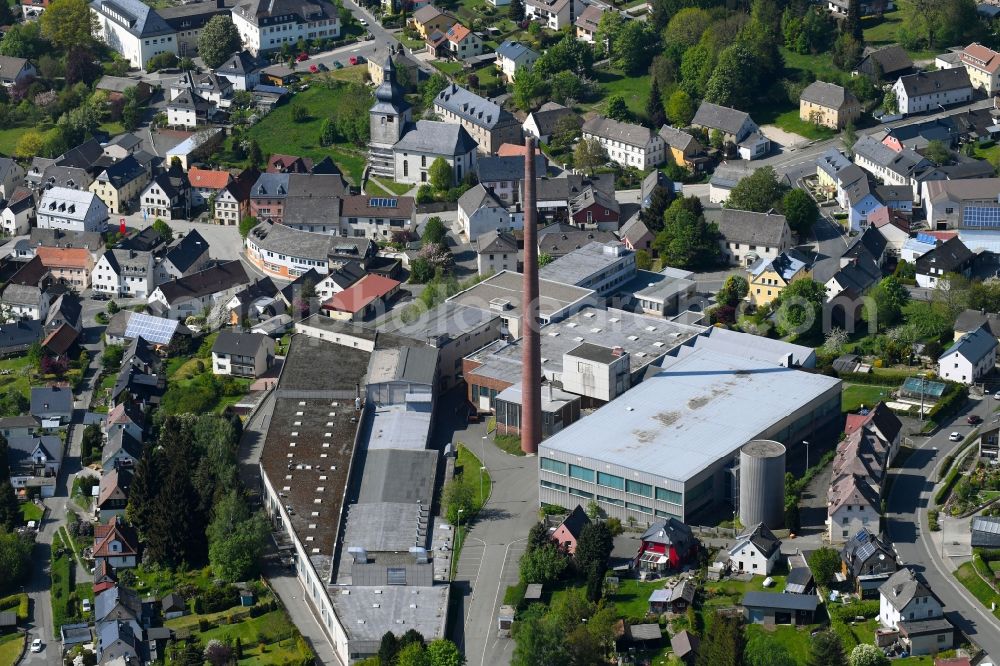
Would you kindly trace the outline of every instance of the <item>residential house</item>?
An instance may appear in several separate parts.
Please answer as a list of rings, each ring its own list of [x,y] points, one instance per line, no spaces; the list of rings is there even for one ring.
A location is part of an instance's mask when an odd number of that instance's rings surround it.
[[[901,446],[902,424],[900,420],[884,402],[879,402],[865,414],[848,414],[844,430],[848,437],[861,428],[869,428],[885,446],[887,450],[883,455],[883,466],[887,466],[891,463]]]
[[[237,226],[242,219],[250,215],[250,197],[253,185],[259,177],[259,173],[255,168],[245,170],[235,179],[230,181],[226,187],[219,191],[215,199],[214,218],[216,223],[229,226]]]
[[[887,251],[894,256],[900,256],[904,245],[910,237],[910,217],[904,212],[892,209],[887,205],[876,209],[869,214],[867,220],[870,226],[878,230],[881,235],[885,238]],[[877,195],[880,188],[876,188]]]
[[[862,135],[853,146],[854,163],[870,173],[883,184],[900,186],[911,185],[916,191],[916,178],[925,170],[934,166],[931,162],[913,150],[905,148],[897,151],[882,143],[870,135]]]
[[[246,255],[249,261],[267,275],[285,279],[296,278],[311,270],[324,275],[328,272],[329,257],[334,247],[334,243],[346,243],[348,239],[340,239],[336,236],[298,231],[286,226],[265,221],[260,223],[250,231],[245,242],[247,250]]]
[[[759,523],[737,537],[735,545],[729,549],[730,564],[734,571],[754,573],[760,575],[769,575],[780,558],[780,550],[781,542],[763,523]]]
[[[813,623],[816,609],[819,603],[819,598],[814,594],[803,594],[750,591],[745,594],[740,603],[744,610],[744,615],[748,623],[772,625],[782,624],[799,625],[808,625]]]
[[[658,135],[664,143],[666,152],[669,152],[676,164],[696,172],[702,171],[707,167],[709,160],[705,154],[705,148],[695,137],[688,133],[665,124],[660,128]]]
[[[25,170],[12,158],[4,157],[0,159],[0,199],[9,201],[15,198],[15,194],[21,186],[25,176]]]
[[[478,183],[509,207],[520,202],[520,188],[525,176],[525,161],[524,156],[483,156],[476,159],[476,172]],[[544,176],[546,172],[546,161],[544,155],[538,155],[535,159],[535,168],[536,176]]]
[[[142,150],[142,140],[132,133],[124,133],[114,137],[103,146],[104,155],[116,161],[123,160],[127,157],[131,156],[135,158],[139,163],[148,168],[150,164],[151,155]]]
[[[268,220],[288,225],[301,230],[328,233],[340,232],[339,215],[339,199],[348,192],[341,174],[322,174],[287,172],[278,173],[260,173],[250,192],[250,214],[260,220]]]
[[[220,331],[212,348],[212,371],[214,375],[223,375],[239,377],[257,378],[268,370],[274,362],[275,341],[268,336],[232,331]]]
[[[45,321],[45,332],[51,332],[66,325],[78,332],[82,331],[82,307],[80,299],[71,292],[63,292],[52,303]]]
[[[290,306],[294,298],[286,303],[282,294],[275,283],[268,276],[256,280],[235,294],[225,306],[229,313],[228,321],[231,326],[241,326],[245,323],[250,322],[256,323],[284,313],[286,308]],[[314,286],[319,282],[320,276],[313,270],[308,278]]]
[[[656,167],[664,161],[664,142],[660,135],[645,127],[631,123],[627,123],[600,116],[596,116],[582,125],[583,140],[597,140],[607,153],[610,160],[625,167],[632,167],[644,171]]]
[[[391,299],[398,293],[400,285],[398,281],[374,274],[369,274],[350,287],[336,294],[322,304],[322,308],[325,314],[331,318],[346,321],[360,321],[371,317],[381,305]]]
[[[62,358],[67,359],[71,356],[75,356],[78,338],[80,337],[80,332],[68,325],[63,324],[50,332],[43,340],[41,344],[44,352],[56,358]]]
[[[35,217],[35,199],[31,191],[26,189],[17,193],[12,201],[8,202],[0,212],[0,228],[5,235],[14,236],[27,234]]]
[[[722,162],[713,172],[709,182],[709,199],[711,203],[723,204],[727,201],[729,194],[736,186],[740,180],[753,172],[749,165],[738,162],[732,163]]]
[[[940,111],[945,106],[969,102],[972,98],[972,86],[968,71],[964,68],[954,68],[901,76],[892,87],[896,95],[899,113],[906,115],[928,111]]]
[[[840,191],[840,173],[846,169],[854,166],[850,159],[834,148],[830,148],[816,159],[817,188],[829,198],[836,196],[839,202],[841,198]],[[853,177],[849,180],[853,182]]]
[[[244,49],[235,53],[214,71],[217,76],[224,78],[232,84],[233,90],[240,91],[252,91],[260,82],[260,62],[249,52]]]
[[[969,277],[975,256],[957,236],[939,244],[916,260],[916,279],[918,286],[925,288],[934,288],[949,272]]]
[[[458,19],[453,15],[447,12],[442,11],[429,4],[415,11],[411,16],[410,21],[422,39],[425,40],[434,32],[442,32],[446,30],[457,23]]]
[[[73,398],[71,389],[63,387],[32,387],[30,394],[30,414],[39,420],[44,428],[57,428],[70,422],[72,417],[73,409]]]
[[[211,261],[209,244],[196,230],[192,230],[171,245],[165,253],[159,267],[162,274],[158,277],[158,281],[162,281],[190,276],[209,268]]]
[[[101,199],[91,192],[58,187],[54,187],[43,192],[36,212],[37,224],[39,228],[81,232],[103,232],[108,219],[108,209]]]
[[[187,173],[191,189],[191,203],[195,206],[203,205],[212,201],[232,182],[232,175],[227,171],[202,169],[197,167],[191,167]]]
[[[43,327],[41,321],[34,319],[20,319],[16,321],[0,324],[0,356],[5,357],[26,352],[34,344],[41,341],[43,334]],[[0,299],[0,303],[5,303],[4,299]]]
[[[463,124],[425,120],[418,120],[413,130],[406,133],[393,147],[394,159],[394,178],[397,182],[419,184],[429,182],[428,169],[438,157],[444,159],[453,170],[453,182],[458,183],[470,172],[474,172],[478,145]]]
[[[879,621],[882,626],[891,629],[898,629],[900,622],[939,618],[943,615],[942,603],[924,583],[916,578],[915,574],[908,568],[901,568],[893,574],[879,587],[880,601]]]
[[[501,77],[509,83],[513,83],[518,71],[531,68],[540,55],[540,54],[521,42],[506,40],[496,48],[496,67]]]
[[[127,249],[114,248],[105,252],[94,266],[91,276],[94,292],[133,298],[147,298],[154,285],[154,257],[152,252],[143,252]]]
[[[458,123],[467,131],[478,145],[481,153],[495,154],[502,143],[522,143],[522,131],[520,122],[509,112],[503,109],[499,104],[479,96],[453,83],[436,95],[434,102],[434,113],[447,123]],[[404,139],[415,132],[410,131]]]
[[[104,75],[97,82],[94,89],[108,93],[109,102],[124,99],[126,91],[135,88],[137,99],[142,102],[148,101],[152,94],[152,86],[137,78]],[[127,133],[111,139],[105,148],[105,153],[118,159],[122,158],[126,155],[113,154],[119,142],[119,138],[123,136],[135,138],[133,134]],[[139,150],[141,146],[132,146],[128,152],[131,154]],[[112,152],[106,150],[110,145]]]
[[[686,630],[683,630],[671,636],[670,643],[672,652],[685,666],[690,666],[695,663],[700,645],[700,639],[695,635]]]
[[[386,57],[391,60],[395,72],[398,85],[406,92],[415,92],[420,81],[428,75],[421,69],[418,61],[406,53],[406,48],[399,44],[395,50],[390,49],[387,55],[381,53],[377,50],[368,60],[367,67],[372,83],[376,88],[382,84],[385,79],[385,72],[384,65]]]
[[[551,30],[558,31],[568,26],[574,26],[576,19],[584,10],[584,4],[579,0],[525,0],[525,16],[527,20],[538,21]]]
[[[171,53],[177,56],[176,32],[156,11],[138,0],[93,0],[90,4],[91,11],[96,15],[98,27],[95,36],[110,46],[127,60],[132,68],[143,69],[152,57],[161,53]]]
[[[966,309],[957,316],[954,326],[954,339],[956,341],[964,335],[977,329],[984,326],[996,337],[1000,338],[1000,314],[988,312],[984,309],[980,310]]]
[[[33,416],[27,415],[21,415],[10,417],[0,417],[0,435],[6,438],[19,437],[31,437],[40,426],[40,423]]]
[[[901,76],[909,74],[913,69],[913,62],[907,53],[901,46],[893,44],[879,49],[870,50],[864,54],[861,61],[855,67],[855,71],[872,79],[883,81],[895,81]]]
[[[878,587],[890,577],[897,569],[898,565],[895,552],[890,543],[875,534],[868,528],[863,528],[848,540],[841,550],[842,574],[854,583],[855,591],[864,598],[878,597]]]
[[[951,649],[954,644],[954,628],[950,621],[943,616],[933,618],[909,621],[899,621],[898,626],[900,641],[908,653],[915,656],[922,655],[931,655]]]
[[[723,257],[731,264],[741,266],[749,266],[761,258],[772,260],[792,246],[791,232],[784,216],[773,213],[761,213],[731,209],[723,209],[717,223],[721,237],[720,241]]]
[[[690,125],[702,129],[711,135],[713,131],[720,133],[724,143],[732,144],[734,151],[738,152],[741,159],[750,160],[762,157],[770,151],[770,142],[760,132],[758,127],[746,112],[702,101]]]
[[[43,498],[54,496],[56,483],[64,454],[64,445],[59,437],[46,435],[41,436],[29,435],[8,438],[7,462],[10,470],[10,481],[17,495],[25,499],[35,488]]]
[[[62,248],[41,246],[36,249],[36,255],[41,261],[45,269],[49,271],[52,279],[79,291],[89,288],[91,281],[91,275],[94,265],[94,261],[89,250],[81,248]]]
[[[570,555],[574,554],[576,549],[577,543],[585,527],[592,522],[580,505],[577,505],[557,527],[552,532],[550,537],[559,549]]]
[[[938,360],[938,375],[943,379],[969,385],[980,381],[983,377],[992,372],[996,364],[998,340],[986,326],[982,326],[958,339]]]
[[[102,474],[99,485],[99,491],[96,504],[98,519],[102,522],[108,522],[113,515],[123,519],[128,502],[129,490],[133,475],[131,469],[123,467],[112,469]]]
[[[477,237],[475,241],[475,247],[477,255],[477,271],[480,276],[498,273],[504,270],[520,271],[518,242],[514,235],[508,231],[489,230]]]
[[[244,47],[254,55],[280,49],[286,44],[294,48],[300,40],[319,40],[334,39],[340,36],[341,29],[340,20],[335,6],[322,0],[241,0],[232,9],[232,19],[240,35]]]
[[[545,103],[537,110],[529,113],[522,126],[523,132],[526,136],[535,137],[539,142],[547,144],[555,132],[559,130],[572,120],[578,128],[583,123],[573,110],[560,104],[551,101]]]
[[[122,519],[115,514],[107,524],[95,526],[93,555],[96,562],[105,561],[112,569],[133,568],[138,564],[139,543],[134,529],[124,523]],[[95,601],[95,617],[100,621],[106,619],[110,614],[119,612],[113,608],[109,609],[98,601],[100,597],[108,594],[111,590],[102,593]],[[119,586],[111,589],[123,589]],[[135,607],[130,608],[135,613]]]
[[[620,225],[620,210],[616,199],[593,187],[588,187],[570,201],[568,213],[568,221],[571,225],[583,229],[595,229],[605,231],[617,231]]]
[[[24,58],[15,57],[4,55],[0,57],[0,85],[10,88],[17,86],[27,86],[37,75],[37,71],[34,65]]]
[[[338,268],[331,271],[316,282],[315,291],[321,302],[327,300],[335,294],[348,288],[357,282],[367,274],[363,266],[359,262],[349,261],[344,263]]]
[[[109,434],[102,450],[102,469],[104,473],[120,468],[134,468],[138,463],[142,455],[143,447],[141,440],[135,435],[133,430],[123,427],[114,427],[109,424]],[[122,407],[123,412],[127,409]]]
[[[637,214],[624,223],[618,231],[618,236],[622,243],[629,249],[633,251],[643,250],[652,255],[653,253],[651,246],[655,236],[641,220]]]
[[[142,413],[132,402],[121,402],[109,411],[106,424],[106,434],[109,442],[118,430],[127,433],[134,441],[140,441],[143,436],[145,419]]]
[[[861,104],[852,93],[841,86],[816,80],[800,92],[800,120],[836,130],[840,130],[848,123],[856,122],[861,114]]]
[[[503,232],[523,228],[523,213],[511,213],[492,191],[487,189],[483,184],[478,184],[464,193],[458,200],[457,221],[461,228],[464,236],[471,241],[479,238],[488,232]]]
[[[427,39],[427,49],[440,58],[449,58],[459,61],[464,61],[483,54],[483,40],[479,35],[460,23],[456,23],[444,31],[431,33]]]
[[[698,544],[689,526],[672,516],[656,520],[640,537],[640,546],[632,566],[641,571],[651,571],[659,573],[679,570],[696,555]],[[679,493],[664,490],[666,501],[680,500]]]
[[[89,191],[96,195],[106,206],[108,213],[116,215],[128,212],[132,207],[131,205],[140,194],[150,179],[150,175],[147,169],[130,155],[105,168],[89,186]]]
[[[575,29],[576,39],[590,44],[594,44],[596,40],[596,34],[601,17],[606,9],[603,5],[593,4],[587,4],[575,21]]]
[[[183,597],[175,593],[169,593],[161,600],[161,614],[165,620],[173,619],[184,616],[187,611],[187,605]]]
[[[411,197],[373,197],[363,194],[346,196],[341,199],[340,219],[343,226],[341,230],[355,237],[366,237],[375,240],[388,240],[395,232],[407,232],[413,228],[415,221],[415,200]]]
[[[43,319],[47,316],[50,303],[49,297],[44,288],[38,286],[12,283],[7,285],[0,299],[0,304],[7,308],[11,316],[20,319],[36,320]]]
[[[760,258],[747,268],[749,289],[746,299],[753,305],[758,306],[766,305],[778,298],[786,287],[796,280],[811,277],[809,262],[792,249],[782,252],[772,259]]]
[[[988,96],[992,96],[1000,92],[1000,53],[978,43],[972,43],[959,53],[959,61],[966,71],[972,86],[985,92]]]
[[[857,232],[867,228],[869,224],[868,218],[872,214],[885,206],[875,193],[875,187],[867,173],[857,165],[852,165],[838,172],[837,189],[837,202],[847,211],[849,224],[852,232]]]
[[[1000,547],[1000,517],[994,516],[974,516],[970,524],[971,536],[971,547],[976,548],[995,549]]]
[[[877,528],[881,513],[881,497],[879,491],[871,484],[866,476],[852,473],[834,478],[828,490],[828,521],[829,539],[831,543],[842,543],[862,529]]]
[[[240,261],[236,260],[218,264],[212,267],[185,277],[175,278],[156,287],[148,298],[149,307],[156,314],[172,319],[182,320],[189,316],[198,315],[207,308],[214,309],[226,304],[239,289],[250,282]]]
[[[190,190],[186,175],[179,173],[164,172],[154,177],[141,194],[140,205],[141,212],[149,218],[170,220],[175,219],[186,219],[190,211]]]

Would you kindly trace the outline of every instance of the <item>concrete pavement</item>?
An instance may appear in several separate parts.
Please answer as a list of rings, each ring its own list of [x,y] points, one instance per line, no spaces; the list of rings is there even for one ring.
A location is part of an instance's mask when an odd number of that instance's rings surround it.
[[[953,577],[954,564],[941,556],[941,541],[929,528],[926,509],[933,504],[934,482],[938,465],[961,443],[948,441],[948,434],[955,430],[966,434],[970,428],[965,423],[966,416],[976,414],[986,420],[992,418],[993,401],[988,397],[979,401],[972,401],[955,419],[929,438],[914,437],[916,448],[902,466],[893,472],[893,481],[887,503],[887,533],[896,550],[901,563],[920,573],[934,592],[943,602],[947,618],[990,655],[1000,655],[1000,622]]]

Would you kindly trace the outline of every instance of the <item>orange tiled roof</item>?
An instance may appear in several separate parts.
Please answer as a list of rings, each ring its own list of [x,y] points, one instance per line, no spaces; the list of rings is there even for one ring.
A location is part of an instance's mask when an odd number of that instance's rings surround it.
[[[225,171],[206,170],[193,167],[188,170],[188,176],[191,186],[197,188],[206,188],[218,190],[223,188],[230,182],[231,178],[230,174]]]
[[[961,59],[963,62],[993,74],[1000,68],[1000,54],[987,47],[977,43],[973,43],[965,48],[961,55]]]
[[[471,30],[465,26],[459,23],[457,23],[448,30],[448,40],[458,43],[462,42],[471,32]]]
[[[361,311],[369,304],[377,299],[382,298],[399,286],[401,283],[395,280],[375,274],[368,274],[352,286],[339,292],[323,304],[323,309],[354,313]]]
[[[90,251],[84,248],[61,248],[41,246],[36,249],[36,254],[41,260],[44,266],[48,268],[56,267],[89,268],[91,262]]]

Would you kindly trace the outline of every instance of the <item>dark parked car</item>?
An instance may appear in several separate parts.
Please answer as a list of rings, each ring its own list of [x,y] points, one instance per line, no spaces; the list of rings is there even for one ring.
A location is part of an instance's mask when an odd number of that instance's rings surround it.
[[[970,415],[967,419],[967,423],[971,425],[977,425],[982,423],[983,421],[982,417],[975,415]]]

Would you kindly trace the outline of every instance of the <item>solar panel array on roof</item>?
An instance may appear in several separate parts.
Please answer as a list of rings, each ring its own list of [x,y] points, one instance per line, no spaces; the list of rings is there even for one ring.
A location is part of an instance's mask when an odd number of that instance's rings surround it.
[[[168,344],[171,340],[179,323],[175,320],[156,317],[140,313],[133,313],[126,327],[125,338],[132,339],[140,336],[151,343],[158,344]]]
[[[369,206],[375,208],[393,208],[397,207],[398,201],[397,199],[383,198],[373,198],[369,200]]]

